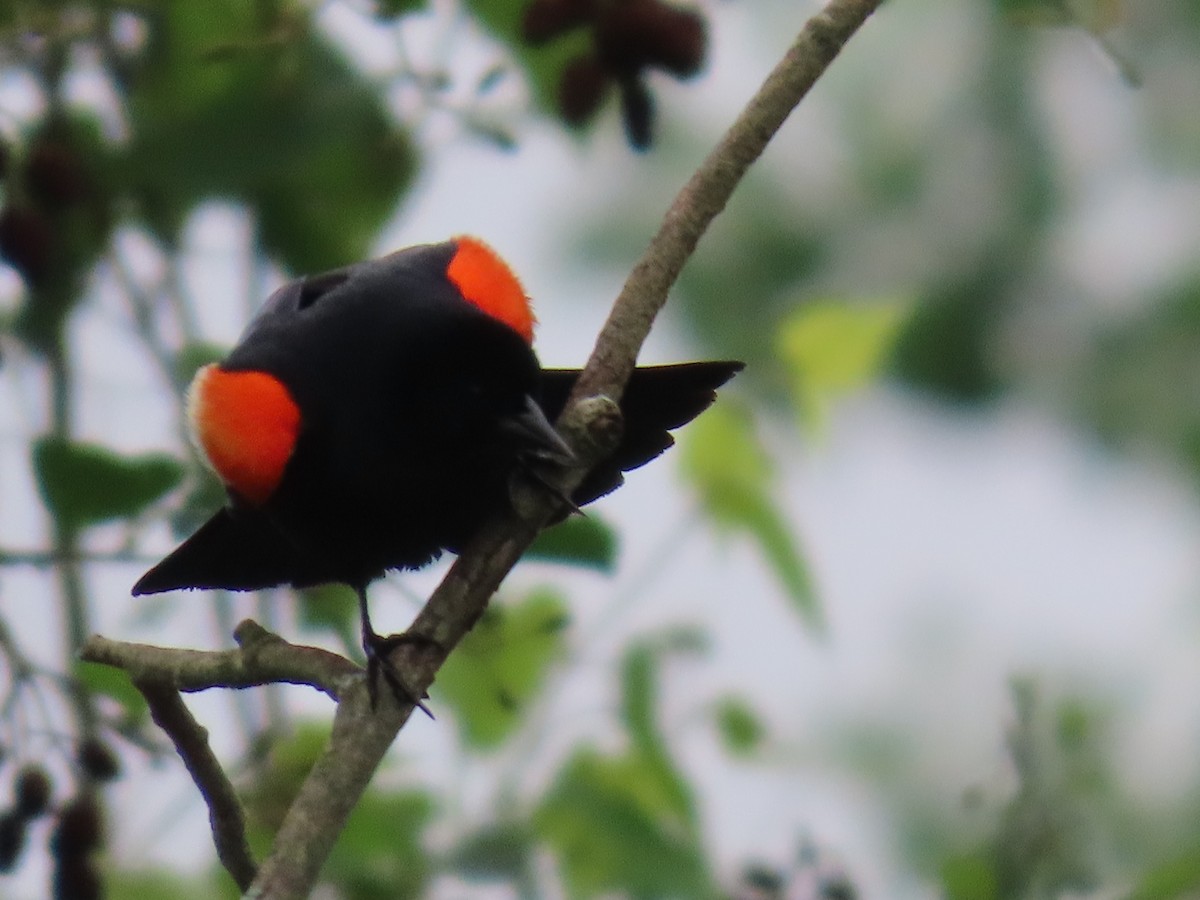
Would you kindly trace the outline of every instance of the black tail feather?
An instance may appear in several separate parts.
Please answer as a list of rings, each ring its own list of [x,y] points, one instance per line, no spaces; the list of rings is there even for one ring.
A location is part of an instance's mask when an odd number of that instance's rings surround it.
[[[298,555],[277,532],[251,511],[236,511],[224,506],[168,556],[142,576],[131,590],[135,596],[185,588],[214,588],[234,590],[256,590],[299,581],[306,567]]]

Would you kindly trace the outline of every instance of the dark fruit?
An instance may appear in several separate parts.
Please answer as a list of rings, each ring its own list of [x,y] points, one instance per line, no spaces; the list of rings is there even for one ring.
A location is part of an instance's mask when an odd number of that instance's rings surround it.
[[[587,23],[594,14],[595,0],[532,0],[526,8],[522,21],[522,37],[528,43],[535,46],[549,41]]]
[[[653,97],[640,77],[627,77],[619,83],[622,117],[628,141],[633,148],[640,151],[647,150],[651,145],[653,137],[654,109]]]
[[[76,151],[68,145],[52,139],[45,139],[32,146],[25,164],[24,176],[27,189],[40,206],[49,211],[58,212],[79,204],[88,198],[92,192],[91,180],[82,161]]]
[[[35,818],[45,812],[49,805],[52,791],[52,784],[48,775],[42,767],[35,765],[27,765],[21,769],[16,778],[14,794],[17,811],[27,819]]]
[[[558,101],[559,111],[564,121],[573,126],[583,125],[596,113],[611,85],[611,77],[594,56],[582,56],[571,61],[564,68],[559,80]]]
[[[51,850],[57,858],[81,857],[101,847],[103,840],[103,827],[101,811],[97,802],[92,796],[85,794],[72,799],[60,810],[50,840]]]
[[[597,53],[603,63],[615,74],[632,74],[648,67],[658,67],[682,77],[695,74],[703,64],[707,43],[704,19],[696,12],[677,8],[656,0],[625,0],[611,4],[597,21],[595,39]]]
[[[79,746],[77,756],[80,766],[89,777],[96,781],[107,781],[116,778],[120,773],[120,762],[109,746],[95,737],[84,740]]]
[[[0,872],[11,872],[20,856],[25,843],[27,824],[27,819],[14,808],[0,813]]]
[[[7,206],[0,213],[0,257],[20,274],[29,285],[41,284],[50,275],[54,241],[54,231],[47,216],[33,207]]]
[[[100,900],[103,896],[103,883],[94,861],[89,856],[56,858],[53,873],[53,900]]]

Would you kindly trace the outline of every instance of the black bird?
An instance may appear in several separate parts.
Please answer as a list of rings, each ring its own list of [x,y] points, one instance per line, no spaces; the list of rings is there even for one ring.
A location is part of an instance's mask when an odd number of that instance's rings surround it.
[[[398,637],[382,638],[371,627],[366,594],[368,584],[391,568],[420,568],[445,551],[459,551],[492,514],[508,505],[510,478],[523,466],[568,461],[571,453],[550,424],[560,414],[580,370],[542,369],[532,349],[534,318],[520,282],[491,248],[473,237],[459,237],[444,243],[411,247],[372,261],[289,282],[273,294],[224,361],[200,369],[188,391],[188,415],[195,441],[228,491],[228,503],[132,587],[135,596],[182,588],[251,590],[283,585],[303,587],[329,582],[347,583],[358,595],[372,694],[380,666],[394,691],[407,696],[385,658]],[[626,472],[653,459],[674,442],[669,431],[691,420],[712,403],[716,390],[743,366],[723,361],[637,368],[623,397],[624,436],[614,453],[588,475],[569,499],[579,507],[619,487]]]

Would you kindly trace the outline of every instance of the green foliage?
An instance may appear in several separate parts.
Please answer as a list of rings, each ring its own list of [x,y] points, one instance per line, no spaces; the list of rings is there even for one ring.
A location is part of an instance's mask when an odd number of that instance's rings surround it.
[[[475,750],[486,750],[497,748],[521,723],[523,713],[540,692],[555,661],[561,657],[564,646],[563,628],[567,620],[566,604],[559,594],[549,589],[539,589],[514,604],[500,604],[494,598],[488,610],[440,671],[433,690],[435,698],[453,708],[463,742]]]
[[[225,875],[204,880],[185,878],[176,873],[162,870],[126,870],[114,868],[108,871],[106,881],[106,895],[116,898],[135,897],[139,900],[215,900],[220,897],[235,900],[240,894]]]
[[[480,24],[509,50],[529,84],[539,106],[548,113],[557,109],[556,100],[559,76],[566,62],[588,48],[591,40],[585,32],[575,31],[542,47],[530,48],[521,37],[521,22],[528,0],[467,0],[466,5]]]
[[[590,512],[585,516],[575,516],[543,531],[525,554],[525,558],[551,561],[611,574],[615,569],[618,550],[618,540],[614,530],[594,513]]]
[[[198,370],[206,365],[220,361],[228,353],[228,347],[210,342],[196,341],[184,345],[178,352],[174,361],[175,369],[174,375],[176,384],[181,385],[189,385]]]
[[[1117,446],[1140,446],[1148,442],[1176,456],[1195,476],[1200,474],[1200,414],[1191,389],[1163,390],[1164,385],[1191,386],[1200,378],[1200,276],[1169,288],[1144,312],[1110,327],[1096,339],[1093,350],[1078,371],[1073,388],[1082,417],[1105,439]]]
[[[358,645],[359,613],[357,595],[350,587],[338,584],[326,584],[297,592],[299,621],[305,629],[328,630],[339,638],[345,651],[357,652]]]
[[[1111,856],[1115,847],[1110,814],[1105,809],[1113,793],[1103,751],[1104,734],[1101,715],[1088,705],[1069,697],[1052,708],[1041,699],[1035,682],[1018,678],[1011,687],[1017,718],[1009,733],[1009,750],[1018,778],[1017,788],[995,819],[993,830],[978,846],[950,856],[940,867],[946,896],[958,898],[1008,898],[1049,897],[1091,890],[1100,881],[1100,861]]]
[[[73,665],[72,673],[76,681],[82,685],[89,691],[116,701],[121,706],[126,721],[132,723],[144,721],[148,716],[148,707],[144,697],[133,684],[127,672],[118,668],[77,660]]]
[[[995,867],[987,857],[969,854],[948,859],[942,866],[940,873],[944,896],[949,900],[997,900],[1000,896]]]
[[[33,462],[39,488],[46,504],[57,520],[69,527],[76,528],[114,519],[133,517],[175,487],[183,477],[184,467],[170,455],[155,453],[133,456],[120,455],[97,445],[69,441],[55,437],[43,437],[33,445]]]
[[[426,792],[417,790],[397,791],[380,790],[365,795],[355,808],[324,870],[324,877],[356,900],[406,900],[423,896],[433,866],[429,855],[423,846],[423,836],[435,810],[434,799]]]
[[[196,204],[211,198],[231,198],[247,203],[255,214],[263,247],[292,271],[308,271],[339,266],[361,258],[415,175],[416,157],[405,131],[392,120],[376,88],[345,61],[296,11],[224,0],[197,6],[172,2],[152,13],[151,46],[130,79],[127,106],[133,136],[123,162],[123,178],[145,221],[165,240],[173,242],[186,215]]]
[[[800,549],[772,492],[775,487],[770,463],[756,436],[753,423],[747,412],[727,400],[715,406],[690,425],[683,441],[682,465],[691,482],[699,492],[707,513],[719,524],[753,538],[797,611],[811,629],[823,628],[823,615]]]
[[[561,772],[534,818],[539,834],[555,850],[571,897],[591,897],[613,891],[636,899],[669,896],[696,898],[716,896],[706,868],[706,859],[694,836],[680,830],[676,812],[664,803],[657,770],[636,753],[621,757],[606,757],[590,750],[579,750]]]
[[[528,823],[509,819],[488,825],[465,836],[457,845],[447,860],[448,866],[455,872],[468,880],[479,881],[505,881],[515,885],[527,884],[531,879],[535,836]]]
[[[423,846],[424,834],[436,809],[433,798],[424,790],[387,790],[378,788],[363,797],[351,815],[323,871],[325,879],[355,900],[405,900],[422,896],[432,868],[431,858]],[[268,848],[283,816],[307,774],[322,753],[328,738],[328,726],[306,725],[287,738],[272,743],[267,764],[258,774],[245,800],[251,845],[261,854]]]
[[[733,697],[726,697],[719,702],[715,710],[715,722],[726,751],[736,756],[746,756],[751,754],[761,746],[765,736],[765,726],[753,708],[741,698]]]
[[[778,352],[788,371],[801,414],[812,428],[820,425],[830,401],[841,394],[863,386],[877,377],[906,317],[911,311],[911,304],[896,301],[862,305],[831,301],[810,301],[801,305],[783,320],[777,334]]]
[[[1196,892],[1200,889],[1200,846],[1194,846],[1183,853],[1168,860],[1155,865],[1139,879],[1133,891],[1127,896],[1126,900],[1187,900],[1196,896]]]
[[[626,654],[622,666],[622,719],[630,739],[630,749],[619,755],[604,755],[587,748],[578,749],[562,769],[540,805],[534,820],[539,835],[554,849],[572,897],[588,897],[611,891],[637,898],[672,896],[699,898],[717,896],[701,841],[695,805],[686,779],[669,756],[659,724],[657,677],[665,654],[677,648],[670,641],[635,644]]]

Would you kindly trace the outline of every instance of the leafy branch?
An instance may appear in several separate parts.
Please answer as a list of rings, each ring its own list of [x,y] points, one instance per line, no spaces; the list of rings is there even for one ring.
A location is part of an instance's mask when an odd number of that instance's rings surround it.
[[[308,897],[340,832],[413,706],[397,704],[386,691],[378,709],[372,709],[363,679],[344,677],[358,670],[349,661],[332,662],[323,651],[294,647],[245,623],[239,629],[240,650],[214,654],[122,644],[95,637],[85,645],[82,658],[125,668],[159,713],[155,719],[169,731],[209,804],[222,860],[249,897],[274,900]],[[564,474],[556,487],[566,495],[611,447],[620,426],[617,404],[647,334],[669,291],[705,231],[783,122],[881,0],[833,0],[805,25],[795,42],[713,151],[679,193],[641,259],[632,270],[606,322],[559,425],[581,460],[580,467]],[[280,680],[313,684],[338,699],[332,735],[285,816],[270,853],[247,886],[253,867],[238,835],[238,815],[230,811],[228,784],[207,749],[202,730],[186,712],[176,692],[217,686],[238,687]],[[498,516],[463,550],[408,631],[426,640],[400,645],[391,659],[405,674],[406,682],[418,695],[429,686],[448,655],[479,618],[497,587],[560,505],[554,494],[532,486],[520,489],[512,511]]]

